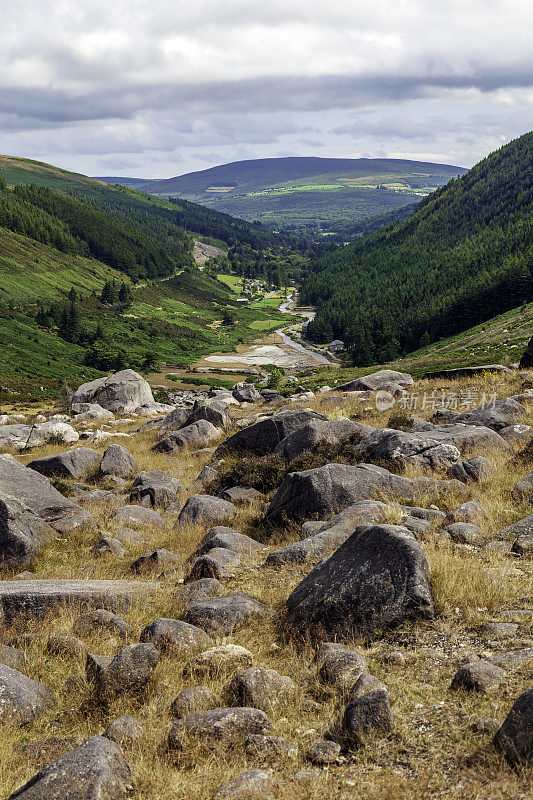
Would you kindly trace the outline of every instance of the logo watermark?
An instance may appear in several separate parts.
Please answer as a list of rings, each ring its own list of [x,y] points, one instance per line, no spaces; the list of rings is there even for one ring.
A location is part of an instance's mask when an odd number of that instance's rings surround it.
[[[377,391],[375,400],[376,408],[380,412],[390,410],[395,407],[404,411],[425,411],[430,410],[434,412],[438,410],[464,412],[477,408],[494,407],[497,399],[497,392],[490,393],[473,389],[466,389],[458,392],[453,392],[444,390],[428,392],[406,392],[397,397],[384,390]]]

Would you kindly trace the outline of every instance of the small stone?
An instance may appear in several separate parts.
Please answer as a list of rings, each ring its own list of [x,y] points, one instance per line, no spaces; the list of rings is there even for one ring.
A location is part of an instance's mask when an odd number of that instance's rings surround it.
[[[495,689],[499,686],[505,675],[504,671],[490,662],[485,660],[481,660],[464,665],[458,670],[453,679],[450,688],[454,690],[463,689],[467,691],[486,692]]]
[[[182,750],[186,748],[188,739],[192,738],[207,746],[219,743],[234,743],[245,738],[251,734],[264,734],[272,727],[266,714],[258,709],[248,708],[219,708],[212,710],[192,713],[181,719],[173,725],[170,731],[168,742],[170,750]]]
[[[341,750],[339,743],[333,741],[321,740],[313,745],[307,753],[307,759],[312,763],[318,765],[326,765],[338,763]]]
[[[180,620],[160,618],[144,628],[140,636],[140,642],[150,642],[162,653],[170,652],[175,656],[188,656],[193,650],[209,646],[212,642],[211,638],[201,629]]]
[[[123,716],[111,722],[102,735],[122,746],[137,740],[143,735],[143,726],[135,717],[129,716]]]
[[[84,642],[76,637],[67,634],[63,632],[54,632],[49,635],[46,650],[55,655],[65,656],[77,659],[85,659],[87,654],[87,648]]]
[[[491,622],[484,625],[480,632],[488,636],[500,638],[504,638],[508,636],[513,635],[518,631],[519,625],[515,623],[499,622]]]
[[[186,716],[191,713],[213,709],[217,707],[218,701],[216,695],[210,687],[206,686],[196,686],[182,690],[171,705],[170,712],[173,716],[179,719]]]
[[[96,543],[92,549],[92,552],[96,555],[101,555],[109,553],[121,558],[126,554],[126,549],[121,541],[111,536],[104,536]]]
[[[253,660],[253,656],[250,651],[238,645],[227,644],[211,648],[198,655],[187,667],[187,674],[206,674],[215,675],[252,666]]]
[[[213,795],[213,800],[268,800],[275,797],[275,789],[274,780],[271,774],[264,770],[249,770],[238,775],[220,786]]]
[[[106,609],[100,608],[85,613],[76,619],[73,628],[74,632],[81,636],[89,635],[99,630],[103,629],[122,638],[126,638],[133,633],[133,628],[124,620],[112,612]]]
[[[255,667],[236,674],[225,688],[225,694],[231,704],[241,706],[249,706],[260,709],[268,713],[278,706],[289,704],[295,693],[295,685],[291,678],[281,675],[274,670],[259,667]]]
[[[494,718],[483,718],[474,722],[471,726],[472,731],[476,733],[494,734],[501,726],[501,722]]]
[[[166,570],[176,567],[178,559],[176,555],[170,551],[164,548],[160,548],[155,550],[150,554],[139,557],[132,563],[131,568],[132,572],[139,574],[148,574],[152,573],[159,574]]]
[[[293,745],[280,737],[261,735],[263,734],[253,734],[246,739],[245,746],[245,753],[249,758],[258,759],[265,761],[270,761],[277,760],[281,758],[294,757],[297,752],[297,748]]]
[[[365,694],[358,699],[349,703],[345,710],[342,722],[342,726],[350,741],[356,746],[364,746],[370,738],[377,736],[385,736],[391,731],[393,722],[387,691],[379,690]]]

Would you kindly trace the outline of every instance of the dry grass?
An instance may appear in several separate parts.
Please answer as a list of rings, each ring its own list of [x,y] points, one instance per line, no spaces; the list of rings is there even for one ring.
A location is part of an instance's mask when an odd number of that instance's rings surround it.
[[[228,592],[247,591],[273,608],[269,619],[236,631],[225,640],[249,648],[255,662],[292,677],[298,687],[294,701],[270,714],[275,734],[297,744],[298,756],[273,763],[280,800],[308,799],[426,800],[515,800],[529,796],[531,775],[510,770],[490,745],[490,735],[472,732],[471,723],[486,716],[503,719],[515,698],[533,679],[531,662],[509,670],[498,693],[486,695],[452,693],[448,687],[459,664],[488,652],[533,646],[532,624],[523,622],[513,638],[489,642],[480,629],[503,609],[531,607],[533,572],[531,563],[502,554],[443,544],[436,529],[421,542],[428,559],[437,614],[435,623],[401,626],[366,648],[354,642],[363,652],[373,673],[388,685],[396,724],[391,736],[349,756],[339,765],[319,770],[310,784],[297,783],[293,775],[307,764],[304,753],[340,716],[344,698],[319,682],[310,645],[301,650],[278,638],[279,612],[285,598],[311,567],[294,566],[283,570],[266,570],[261,566],[273,543],[254,559],[243,561],[234,578],[224,582]],[[195,677],[183,674],[188,660],[169,655],[162,657],[142,698],[120,697],[105,707],[96,702],[81,659],[53,656],[45,648],[50,631],[71,632],[77,612],[71,609],[37,622],[19,622],[2,631],[3,643],[23,632],[37,635],[28,646],[25,673],[50,685],[57,697],[53,707],[25,728],[4,724],[0,733],[0,790],[5,797],[30,777],[43,764],[20,757],[18,743],[53,737],[72,737],[78,742],[103,731],[110,720],[127,713],[138,717],[145,730],[140,741],[124,749],[136,775],[138,800],[208,800],[220,783],[243,770],[262,765],[247,758],[243,750],[205,752],[194,745],[179,766],[168,756],[164,745],[172,720],[168,708],[182,688],[208,682],[224,705],[224,685],[230,676]],[[205,531],[199,525],[174,529],[175,514],[165,515],[165,528],[143,528],[145,543],[131,545],[125,558],[93,556],[91,549],[103,531],[114,532],[112,518],[96,510],[94,527],[52,539],[31,567],[39,577],[133,577],[129,566],[137,556],[163,546],[178,554],[181,567],[161,578],[156,596],[137,600],[122,616],[133,626],[134,636],[124,641],[102,631],[83,637],[90,651],[110,655],[137,638],[143,627],[158,617],[176,617],[181,611],[176,595],[185,575],[185,562]],[[529,472],[528,467],[509,469],[507,455],[495,451],[487,454],[496,469],[496,479],[475,489],[489,516],[481,525],[487,541],[503,527],[531,512],[510,499],[509,491],[516,480]],[[157,434],[147,433],[116,440],[130,449],[143,469],[163,469],[184,483],[183,501],[191,483],[210,458],[185,452],[173,459],[150,450]],[[383,428],[391,414],[363,410],[371,404],[354,401],[328,412],[328,416],[359,414],[362,421]],[[508,376],[485,376],[467,384],[486,389],[496,387],[501,397],[518,391],[520,376]],[[241,511],[232,526],[253,535],[261,509],[256,506]],[[20,457],[23,461],[67,448],[50,446]],[[397,503],[390,503],[386,521],[397,523],[402,515]],[[284,543],[299,536],[293,528],[278,532]],[[417,386],[431,390],[447,385],[443,380]],[[392,650],[402,652],[403,659],[384,658]],[[320,395],[308,404],[320,410]]]

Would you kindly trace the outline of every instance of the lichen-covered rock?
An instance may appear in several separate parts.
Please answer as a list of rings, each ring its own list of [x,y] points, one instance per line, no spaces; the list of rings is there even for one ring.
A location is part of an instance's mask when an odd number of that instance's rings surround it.
[[[96,472],[102,456],[96,451],[86,447],[79,447],[68,451],[52,455],[39,457],[29,462],[28,467],[48,477],[78,478],[83,478]]]
[[[140,636],[140,642],[150,642],[162,653],[169,652],[178,657],[189,655],[194,650],[211,645],[213,640],[202,629],[179,620],[164,618],[159,618],[144,628]]]
[[[103,378],[99,378],[80,386],[72,397],[71,407],[76,408],[78,403],[86,403],[97,404],[103,408],[115,413],[145,412],[152,413],[158,413],[172,410],[171,406],[155,403],[150,386],[142,376],[130,369],[126,369]]]
[[[533,688],[529,688],[519,696],[513,705],[502,726],[495,734],[494,743],[497,748],[504,753],[507,760],[513,765],[524,764],[529,767],[533,762]]]
[[[287,601],[288,622],[295,635],[303,631],[318,638],[321,634],[343,636],[355,633],[366,638],[408,619],[431,619],[434,613],[426,558],[419,544],[407,530],[399,526],[379,525],[360,528],[328,559],[317,566],[294,590]]]
[[[14,720],[20,724],[25,724],[30,722],[53,702],[54,697],[50,689],[43,684],[32,679],[20,672],[4,664],[0,664],[0,720],[5,723]]]
[[[24,504],[55,530],[62,532],[69,532],[91,522],[92,518],[90,514],[75,503],[65,497],[53,487],[47,477],[21,464],[11,455],[0,455],[0,495],[13,497]]]
[[[129,477],[137,471],[137,462],[129,450],[117,444],[112,444],[104,452],[99,468],[101,475],[108,475],[125,478]]]
[[[198,626],[209,632],[225,635],[229,635],[233,630],[246,623],[255,617],[265,616],[268,612],[267,606],[245,593],[235,593],[235,594],[218,597],[200,598],[189,604],[183,616],[185,621]]]
[[[102,735],[120,745],[126,745],[139,739],[143,733],[143,726],[135,717],[129,716],[123,716],[112,721],[108,726]]]
[[[92,737],[76,748],[68,752],[33,776],[27,783],[10,796],[9,800],[127,800],[133,788],[133,778],[131,770],[118,745],[105,737]]]
[[[150,643],[141,643],[128,646],[119,652],[105,669],[101,671],[97,678],[97,689],[99,696],[103,699],[109,700],[124,694],[141,692],[146,685],[159,659],[159,654],[156,648]]]
[[[236,674],[225,688],[225,694],[231,704],[241,706],[249,706],[260,709],[268,713],[276,707],[290,702],[295,692],[295,683],[291,678],[281,675],[274,670],[261,667],[256,667],[248,669]]]
[[[263,734],[269,731],[271,727],[269,719],[263,711],[252,708],[222,708],[189,714],[174,724],[170,730],[168,742],[170,750],[180,750],[186,748],[188,738],[207,745],[219,743],[233,743],[240,740],[251,734]]]
[[[181,511],[177,520],[176,527],[182,526],[188,524],[205,524],[216,525],[234,517],[236,513],[236,509],[233,504],[220,498],[207,495],[196,494],[191,496],[187,501]]]
[[[52,531],[48,524],[37,514],[21,501],[8,495],[0,495],[0,568],[5,567],[9,569],[28,566],[44,544],[47,537]]]
[[[133,502],[139,502],[146,506],[167,508],[172,503],[178,500],[181,487],[179,481],[175,478],[170,477],[167,473],[161,470],[154,470],[141,472],[135,476],[130,493],[130,500]]]
[[[467,691],[486,692],[497,688],[503,680],[505,675],[504,671],[497,666],[486,660],[478,660],[462,666],[457,672],[454,677],[451,684],[451,688],[455,690],[462,689]]]
[[[218,704],[218,700],[215,694],[211,688],[207,686],[195,686],[182,690],[173,702],[170,709],[170,713],[175,717],[179,719],[195,712],[204,711],[216,708]]]
[[[392,729],[393,720],[387,691],[378,690],[365,694],[356,700],[349,703],[345,710],[342,722],[342,727],[350,742],[356,746],[364,746],[370,738],[386,736]]]

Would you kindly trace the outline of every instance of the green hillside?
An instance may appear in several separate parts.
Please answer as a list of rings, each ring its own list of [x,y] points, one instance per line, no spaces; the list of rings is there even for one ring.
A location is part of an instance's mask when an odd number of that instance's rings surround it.
[[[159,364],[187,366],[211,350],[232,350],[237,343],[253,340],[259,330],[271,330],[284,318],[272,306],[242,305],[227,285],[217,280],[217,273],[231,269],[268,275],[279,282],[301,268],[302,257],[265,229],[190,203],[175,204],[120,186],[109,186],[38,162],[2,157],[0,179],[0,384],[4,392],[17,391],[31,396],[40,391],[57,394],[62,379],[74,383],[126,366],[148,370]],[[192,255],[195,235],[223,246],[215,264],[197,268]]]
[[[493,153],[460,178],[438,190],[421,203],[411,216],[356,243],[327,254],[312,263],[301,292],[302,303],[318,305],[318,313],[309,328],[309,337],[317,342],[340,338],[346,342],[356,364],[362,365],[391,360],[399,355],[487,320],[532,298],[533,223],[531,167],[533,160],[533,134],[529,133]]]
[[[335,233],[340,224],[359,221],[394,210],[419,200],[454,177],[465,172],[462,167],[397,159],[347,159],[299,157],[248,160],[232,163],[164,180],[140,182],[131,178],[133,184],[144,191],[164,197],[172,196],[193,201],[248,220],[259,220],[270,227],[313,236]],[[117,178],[101,178],[111,182]]]

